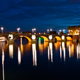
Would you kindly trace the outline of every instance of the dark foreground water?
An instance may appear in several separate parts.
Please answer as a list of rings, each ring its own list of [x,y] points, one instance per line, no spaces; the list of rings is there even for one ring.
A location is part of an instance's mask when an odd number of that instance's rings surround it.
[[[0,42],[0,80],[53,80],[51,79],[56,80],[63,80],[68,79],[66,80],[78,79],[80,78],[80,45],[79,43],[65,42],[67,43],[63,42],[49,43],[48,42],[42,43],[39,41],[37,44],[33,43],[29,43],[25,40],[21,40],[23,39],[19,40],[21,41],[17,40],[13,43],[15,44],[9,44],[4,42]]]

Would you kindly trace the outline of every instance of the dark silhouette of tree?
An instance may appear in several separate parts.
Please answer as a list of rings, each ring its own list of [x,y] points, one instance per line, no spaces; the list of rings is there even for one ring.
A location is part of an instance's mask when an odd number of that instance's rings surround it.
[[[49,32],[49,34],[57,34],[57,32],[56,31],[53,31]]]
[[[60,35],[64,35],[66,33],[60,32]]]

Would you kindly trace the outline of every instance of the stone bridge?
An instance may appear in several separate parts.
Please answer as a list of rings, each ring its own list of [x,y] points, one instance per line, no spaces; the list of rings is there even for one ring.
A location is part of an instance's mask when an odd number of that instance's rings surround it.
[[[0,33],[0,37],[5,37],[5,40],[8,42],[14,42],[14,40],[16,40],[18,38],[23,37],[27,38],[29,42],[36,42],[39,37],[45,38],[43,39],[46,41],[56,41],[54,40],[59,41],[65,41],[70,40],[68,41],[73,40],[73,36],[72,35],[68,35],[64,34],[65,35],[52,34],[38,34],[24,33],[16,33],[12,34],[6,33]]]

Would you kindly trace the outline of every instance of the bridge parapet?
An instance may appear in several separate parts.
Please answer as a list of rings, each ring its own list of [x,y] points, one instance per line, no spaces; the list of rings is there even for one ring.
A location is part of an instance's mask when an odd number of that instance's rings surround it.
[[[15,39],[19,37],[24,37],[28,39],[30,43],[31,42],[36,42],[39,37],[43,37],[45,40],[46,41],[55,41],[55,37],[58,41],[65,41],[67,37],[71,37],[73,40],[73,36],[72,35],[68,35],[64,34],[65,35],[52,34],[38,34],[24,33],[15,33],[11,34],[7,33],[0,33],[0,36],[4,36],[8,42],[14,42]],[[35,40],[34,38],[35,35]]]

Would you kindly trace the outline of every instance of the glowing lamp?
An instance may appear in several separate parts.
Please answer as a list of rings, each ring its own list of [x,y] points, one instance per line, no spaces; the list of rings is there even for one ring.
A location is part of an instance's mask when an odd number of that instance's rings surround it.
[[[66,39],[65,38],[65,36],[62,36],[62,40]]]
[[[10,41],[11,40],[13,39],[13,35],[11,34],[9,34]]]
[[[49,39],[51,40],[52,39],[52,35],[49,35]]]
[[[32,39],[35,40],[36,38],[36,36],[34,35],[32,35]]]

